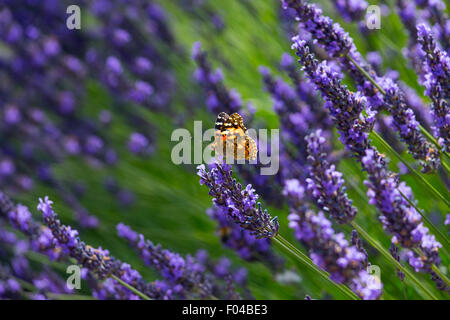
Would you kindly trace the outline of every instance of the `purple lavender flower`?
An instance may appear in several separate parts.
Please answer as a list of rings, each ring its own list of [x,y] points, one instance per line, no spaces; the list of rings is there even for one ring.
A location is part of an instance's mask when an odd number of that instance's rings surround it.
[[[330,112],[332,118],[341,136],[340,139],[349,150],[361,157],[368,147],[368,133],[371,129],[373,124],[373,113],[370,109],[366,110],[367,116],[362,116],[362,111],[365,110],[365,98],[358,93],[351,93],[341,82],[339,78],[325,62],[319,63],[310,52],[308,47],[304,41],[294,37],[293,49],[295,49],[300,59],[299,61],[303,64],[305,73],[316,86],[317,90],[321,92],[322,96],[326,101],[325,106]]]
[[[302,194],[301,190],[296,190],[292,188],[293,183],[284,190],[290,204],[291,211],[288,217],[289,221],[289,227],[294,230],[295,237],[309,249],[311,259],[316,265],[330,273],[330,279],[338,283],[343,283],[349,285],[354,292],[364,299],[376,299],[380,297],[382,287],[381,282],[371,281],[367,272],[363,269],[366,259],[366,255],[359,250],[356,246],[350,246],[342,233],[335,233],[330,221],[326,219],[324,214],[321,210],[316,214],[305,206],[302,198],[298,198]]]
[[[21,295],[22,288],[16,279],[15,279],[11,277],[11,273],[9,269],[1,265],[0,266],[0,298],[5,299],[19,299]]]
[[[408,149],[415,159],[419,159],[423,167],[424,172],[428,172],[436,170],[440,163],[439,154],[437,150],[429,143],[421,133],[412,111],[405,102],[403,94],[394,83],[390,84],[387,78],[379,78],[376,73],[357,50],[353,41],[338,24],[333,22],[330,18],[322,14],[322,10],[318,9],[315,5],[306,3],[301,0],[282,0],[283,6],[294,9],[304,28],[311,33],[314,39],[332,56],[338,59],[340,62],[350,74],[357,84],[357,88],[363,93],[370,106],[370,112],[375,112],[382,107],[388,109],[393,115],[396,121],[395,128],[404,142],[408,144]],[[387,93],[385,97],[380,92],[354,64],[352,60],[356,61],[368,74],[372,76],[377,83],[383,82],[387,86],[383,88]],[[302,41],[299,36],[295,36],[293,40],[296,49]]]
[[[41,273],[37,274],[33,274],[30,280],[33,284],[44,297],[51,296],[47,293],[65,294],[69,294],[73,293],[73,290],[69,289],[65,280],[56,273],[50,269],[45,267]]]
[[[6,158],[0,160],[0,176],[5,177],[12,175],[15,171],[15,166],[12,160],[8,158]]]
[[[450,48],[449,22],[449,19],[446,10],[446,5],[444,1],[438,0],[415,0],[416,5],[424,9],[422,13],[424,17],[433,27],[434,31],[437,35],[442,44],[442,46],[447,52]]]
[[[403,83],[399,81],[399,85],[404,94],[404,96],[407,103],[411,108],[413,110],[416,117],[419,122],[420,123],[427,128],[431,128],[432,118],[429,106],[423,102],[414,89],[408,87]]]
[[[43,201],[40,197],[39,201],[38,210],[42,212],[46,224],[50,229],[58,246],[59,246],[63,249],[65,253],[73,257],[80,263],[91,271],[96,272],[101,278],[105,278],[111,271],[113,267],[112,262],[109,256],[109,252],[100,248],[98,249],[93,249],[80,240],[78,236],[78,231],[74,230],[69,226],[65,226],[61,224],[51,206],[53,202],[46,197]]]
[[[326,153],[324,153],[324,145],[326,140],[322,135],[321,130],[317,130],[306,137],[308,155],[308,159],[311,166],[310,177],[306,179],[307,187],[312,196],[316,201],[319,207],[324,211],[330,214],[338,223],[348,223],[353,220],[357,212],[356,208],[352,205],[352,201],[348,197],[345,191],[344,181],[341,173],[335,170],[335,166],[328,162]]]
[[[307,74],[327,101],[326,105],[330,110],[340,134],[340,139],[348,149],[354,153],[364,169],[368,174],[367,186],[370,203],[376,205],[382,214],[381,220],[385,229],[394,234],[393,243],[399,243],[406,248],[421,247],[423,254],[421,258],[422,265],[416,266],[417,270],[428,270],[431,264],[439,263],[438,250],[441,246],[422,224],[420,215],[401,195],[399,189],[403,188],[403,193],[407,192],[412,202],[412,192],[403,184],[400,184],[388,169],[386,161],[369,142],[367,132],[373,120],[370,115],[364,117],[358,114],[364,109],[364,100],[355,96],[335,78],[325,62],[319,64],[309,52],[303,41],[296,41],[294,46]]]
[[[419,125],[415,117],[413,110],[407,107],[405,101],[403,93],[400,90],[397,84],[389,78],[384,77],[380,83],[380,84],[386,92],[386,98],[390,103],[390,111],[394,120],[393,124],[403,141],[407,144],[409,152],[412,154],[415,159],[419,160],[423,168],[422,172],[426,173],[435,171],[440,165],[439,151],[420,133]]]
[[[323,129],[325,134],[327,128],[329,128],[331,124],[331,120],[327,111],[323,107],[323,102],[314,90],[314,85],[303,77],[299,71],[293,58],[288,53],[283,53],[280,63],[281,69],[286,72],[291,80],[299,100],[306,104],[309,111],[305,117],[308,119],[312,126]],[[333,65],[333,71],[340,73],[339,68],[335,65]]]
[[[423,64],[423,68],[425,81],[424,84],[426,88],[425,93],[429,96],[432,101],[432,107],[435,129],[435,134],[439,137],[439,141],[442,146],[444,151],[450,150],[450,107],[448,102],[450,98],[450,58],[445,51],[438,48],[432,34],[430,29],[424,24],[417,25],[418,35],[418,41],[421,46],[425,60]]]
[[[212,273],[214,281],[212,282],[213,286],[213,291],[218,292],[226,299],[241,299],[241,295],[235,290],[236,285],[240,286],[243,292],[242,293],[245,299],[254,299],[247,286],[247,278],[248,270],[242,267],[237,270],[229,259],[225,257],[221,257],[218,261],[211,259],[206,250],[198,250],[195,256],[197,262],[197,266],[201,272]],[[219,280],[223,280],[221,284]]]
[[[132,269],[130,265],[126,263],[122,263],[118,272],[121,274],[121,280],[133,286],[153,299],[166,300],[175,299],[171,288],[163,281],[157,280],[151,283],[145,283],[138,271]],[[111,278],[107,278],[102,283],[98,283],[96,287],[93,288],[93,296],[98,299],[107,300],[111,299],[126,300],[139,300],[140,297],[121,285],[115,280]]]
[[[78,263],[89,266],[91,273],[89,283],[93,288],[95,297],[106,298],[129,299],[138,297],[115,280],[108,278],[110,296],[95,295],[100,283],[91,275],[104,276],[113,274],[152,298],[157,299],[170,298],[170,292],[154,283],[146,283],[135,270],[131,269],[130,266],[110,256],[107,250],[94,249],[84,244],[77,236],[77,231],[65,226],[60,223],[51,207],[51,202],[47,199],[38,204],[45,216],[44,220],[52,225],[53,230],[33,220],[27,208],[21,205],[15,205],[4,193],[0,192],[0,217],[8,218],[13,226],[26,235],[30,240],[29,244],[25,241],[18,241],[15,249],[16,257],[11,263],[14,273],[31,282],[38,288],[40,297],[45,298],[47,292],[60,293],[68,293],[65,281],[59,279],[57,275],[50,271],[44,269],[45,273],[36,276],[29,267],[27,261],[23,257],[23,253],[29,249],[46,254],[52,259],[62,259],[67,258],[66,253],[77,258]],[[82,276],[85,280],[87,269],[82,269]]]
[[[203,51],[199,42],[197,42],[193,45],[192,52],[192,59],[197,63],[198,67],[194,74],[194,79],[203,86],[207,94],[207,106],[210,111],[215,114],[219,114],[221,111],[231,114],[235,112],[242,113],[242,102],[239,96],[235,90],[228,90],[223,83],[223,72],[219,69],[213,70],[208,60],[206,51]]]
[[[434,271],[430,271],[431,277],[431,278],[436,285],[438,289],[445,292],[450,293],[450,286],[448,286],[446,282],[436,273]]]
[[[134,287],[151,298],[157,299],[165,296],[165,292],[158,292],[154,283],[146,283],[137,271],[133,269],[127,264],[120,261],[111,256],[108,250],[105,250],[100,247],[95,249],[81,241],[77,231],[68,226],[62,225],[52,207],[52,202],[46,197],[39,200],[38,210],[42,212],[46,224],[50,229],[53,236],[54,243],[63,250],[63,252],[76,260],[80,264],[101,279],[106,278],[111,275],[114,275],[130,285]],[[122,287],[116,280],[112,281],[116,294],[122,298],[138,298],[130,290]]]
[[[162,248],[161,245],[154,245],[150,240],[146,240],[142,234],[138,234],[129,227],[123,224],[117,224],[118,236],[126,239],[139,253],[145,263],[159,271],[164,278],[170,283],[172,283],[172,288],[173,292],[183,297],[193,294],[196,289],[199,289],[203,298],[207,297],[212,295],[211,289],[211,285],[197,266],[197,262],[192,257],[188,256],[185,258],[178,254]]]
[[[9,221],[13,227],[20,231],[28,237],[32,249],[48,256],[51,260],[55,260],[61,257],[61,249],[55,247],[50,230],[46,227],[41,225],[33,220],[32,216],[27,207],[20,204],[16,205],[11,201],[7,195],[0,191],[0,215]]]
[[[296,17],[301,23],[301,27],[310,33],[315,42],[324,49],[331,56],[338,59],[338,60],[350,74],[355,81],[360,91],[370,100],[370,104],[375,111],[384,105],[381,93],[366,79],[364,75],[351,61],[346,55],[355,61],[372,76],[377,78],[376,73],[357,50],[352,38],[343,29],[338,23],[334,23],[332,19],[323,15],[322,10],[318,8],[315,4],[310,4],[302,0],[282,0],[283,7],[294,9],[296,13]],[[297,35],[297,41],[301,40],[300,35]]]
[[[4,115],[4,120],[6,124],[10,125],[14,125],[19,123],[22,119],[22,117],[19,108],[15,105],[11,105],[11,104],[5,106]]]
[[[298,17],[304,22],[304,26],[312,35],[314,39],[318,39],[324,46],[327,52],[332,56],[338,57],[347,53],[354,47],[352,40],[348,35],[338,24],[333,24],[333,21],[328,17],[322,15],[322,10],[318,8],[313,4],[309,4],[299,0],[282,0],[283,8],[291,8],[295,10]]]
[[[363,17],[365,12],[368,5],[366,1],[362,0],[334,0],[333,2],[336,9],[341,15],[346,22],[352,22],[354,21],[359,22]]]
[[[147,138],[142,134],[137,132],[135,132],[130,135],[128,143],[128,148],[132,153],[136,154],[140,154],[144,152],[149,146],[149,142]]]
[[[396,3],[398,13],[402,22],[406,28],[408,32],[408,46],[403,49],[403,53],[420,77],[422,77],[422,60],[418,51],[417,35],[417,31],[416,26],[420,18],[417,13],[418,13],[415,3],[412,1],[398,0]]]
[[[245,230],[228,219],[226,209],[224,212],[224,208],[214,206],[206,211],[212,219],[216,220],[218,224],[216,229],[221,241],[225,246],[235,250],[242,259],[249,261],[259,261],[268,265],[273,270],[279,269],[283,264],[283,260],[274,254],[271,249],[271,243],[270,239],[257,239],[249,230]]]
[[[374,51],[372,51],[367,53],[366,58],[367,62],[379,73],[380,73],[381,67],[383,63],[382,57],[381,56],[378,52]]]
[[[148,83],[144,81],[140,80],[137,80],[129,91],[128,94],[129,99],[139,104],[143,104],[147,101],[146,100],[150,98],[154,91],[153,87]]]
[[[100,122],[103,126],[108,127],[111,122],[113,117],[110,111],[104,109],[102,110],[101,110],[98,116]]]
[[[217,207],[222,208],[231,221],[239,225],[244,229],[248,230],[257,238],[269,238],[277,235],[278,231],[278,227],[277,217],[271,218],[267,210],[262,211],[261,204],[256,202],[259,197],[255,192],[251,185],[247,185],[244,189],[232,176],[231,165],[215,163],[210,165],[210,169],[208,172],[203,164],[197,167],[201,185],[205,185],[210,189],[209,193],[213,198],[213,202]]]
[[[382,214],[380,218],[384,228],[393,234],[393,243],[399,243],[406,248],[420,248],[424,254],[420,259],[422,263],[419,267],[415,262],[416,270],[422,270],[427,271],[431,264],[439,264],[439,260],[438,249],[443,246],[436,241],[434,236],[428,233],[428,228],[424,227],[420,215],[403,197],[400,192],[412,199],[411,190],[403,183],[399,184],[398,180],[387,169],[385,161],[372,149],[368,149],[365,156],[361,160],[361,164],[368,174],[368,179],[364,182],[368,188],[369,203],[376,205]]]
[[[280,78],[274,78],[267,67],[260,67],[260,73],[262,74],[265,88],[271,95],[274,103],[273,107],[279,116],[283,127],[282,133],[284,139],[295,146],[300,155],[295,158],[299,159],[303,154],[303,158],[306,159],[304,144],[304,139],[310,130],[309,128],[314,126],[317,127],[325,126],[325,121],[316,115],[306,103],[299,98],[298,93],[289,85]]]
[[[280,78],[274,78],[266,67],[260,67],[260,73],[262,74],[265,88],[272,96],[274,111],[278,114],[282,128],[282,137],[284,142],[281,146],[281,171],[283,180],[294,176],[301,175],[305,172],[303,168],[306,162],[306,151],[304,145],[304,137],[308,134],[310,126],[315,125],[320,125],[317,120],[314,113],[308,107],[304,102],[299,99],[295,90]],[[287,147],[288,143],[291,148]]]

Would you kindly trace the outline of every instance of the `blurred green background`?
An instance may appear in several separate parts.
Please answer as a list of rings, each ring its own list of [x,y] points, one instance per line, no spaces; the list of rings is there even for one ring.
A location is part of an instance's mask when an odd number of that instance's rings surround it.
[[[215,67],[222,67],[227,85],[238,90],[244,102],[250,101],[257,107],[256,120],[265,122],[268,128],[278,128],[278,119],[273,111],[270,97],[263,89],[258,67],[265,64],[275,71],[283,52],[290,52],[290,43],[280,23],[280,2],[276,0],[208,0],[208,7],[221,15],[226,26],[220,33],[212,26],[204,12],[187,12],[174,1],[159,1],[166,10],[177,42],[186,54],[168,52],[177,80],[177,95],[172,116],[156,114],[140,109],[141,115],[155,126],[156,152],[148,159],[134,156],[126,150],[127,138],[133,130],[116,115],[109,130],[119,154],[119,165],[113,168],[94,168],[75,158],[58,165],[52,169],[62,181],[82,181],[88,188],[80,203],[101,220],[100,229],[80,231],[81,237],[88,244],[109,249],[114,256],[129,263],[143,274],[144,278],[151,280],[157,277],[116,234],[115,224],[122,222],[129,225],[152,241],[174,251],[193,254],[199,249],[206,249],[213,258],[229,257],[237,267],[243,265],[249,269],[249,286],[256,299],[303,299],[306,293],[316,299],[341,297],[325,292],[319,280],[287,258],[286,269],[298,270],[302,281],[292,284],[281,284],[275,281],[275,274],[261,263],[245,263],[230,249],[224,248],[215,234],[215,224],[204,211],[212,204],[207,188],[199,185],[199,180],[195,173],[195,165],[174,165],[170,160],[171,149],[175,143],[170,141],[172,130],[180,126],[178,119],[183,118],[185,127],[191,129],[194,120],[203,120],[212,127],[215,119],[207,112],[204,104],[193,106],[186,103],[186,94],[202,94],[201,88],[193,82],[191,76],[196,67],[190,59],[190,50],[194,41],[201,41]],[[356,25],[343,22],[328,1],[321,1],[325,13],[340,23],[348,31],[362,53],[377,50],[384,58],[384,68],[398,69],[401,79],[423,96],[423,88],[417,84],[417,75],[407,66],[400,49],[407,43],[407,36],[393,7],[388,15],[383,17],[381,29],[366,36],[361,35]],[[390,237],[382,230],[375,207],[368,205],[360,166],[351,158],[339,163],[339,170],[343,171],[349,194],[359,211],[355,220],[388,249],[390,245]],[[400,176],[412,188],[419,205],[430,219],[447,235],[444,223],[446,207],[426,192],[411,174]],[[55,191],[38,184],[32,192],[20,196],[17,200],[29,206],[38,221],[42,219],[35,210],[38,198],[47,195],[55,202],[55,208],[64,224],[78,227],[72,217],[71,208],[66,207]],[[395,276],[395,268],[366,244],[369,254],[369,260],[380,267],[385,293],[383,299],[404,298],[401,281]],[[97,82],[89,83],[89,94],[83,102],[85,112],[94,117],[112,103],[112,98]],[[129,208],[123,209],[103,187],[104,178],[111,175],[116,176],[120,184],[136,193],[137,201]],[[281,234],[294,242],[291,231],[287,227],[287,205],[280,208],[267,207],[271,215],[280,217]],[[448,195],[447,189],[435,175],[426,178],[438,189]],[[406,293],[408,299],[421,297],[407,284]],[[391,169],[398,171],[397,163],[391,154],[385,153],[391,160]],[[427,276],[420,275],[428,287],[433,286]],[[336,227],[349,235],[351,229]],[[409,155],[404,156],[413,164]],[[387,151],[379,146],[381,152]],[[443,261],[445,267],[449,261]]]

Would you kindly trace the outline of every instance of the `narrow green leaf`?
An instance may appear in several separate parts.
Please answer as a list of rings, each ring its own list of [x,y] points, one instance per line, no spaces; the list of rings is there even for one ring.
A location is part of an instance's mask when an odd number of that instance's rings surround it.
[[[110,275],[111,278],[115,280],[128,289],[145,300],[151,300],[151,298],[146,295],[130,285],[125,282],[116,276],[114,275]]]

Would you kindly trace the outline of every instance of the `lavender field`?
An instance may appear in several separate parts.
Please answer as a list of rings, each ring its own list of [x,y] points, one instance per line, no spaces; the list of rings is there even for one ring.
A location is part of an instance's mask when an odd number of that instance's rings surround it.
[[[349,0],[128,0],[0,0],[0,299],[27,300],[371,300],[448,300],[450,291],[449,246],[450,206],[450,3],[440,0],[353,1]]]

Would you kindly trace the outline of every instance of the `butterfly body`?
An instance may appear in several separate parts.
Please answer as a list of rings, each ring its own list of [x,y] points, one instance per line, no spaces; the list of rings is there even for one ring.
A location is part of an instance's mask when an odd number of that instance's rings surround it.
[[[257,148],[256,143],[247,133],[247,128],[244,126],[242,118],[239,114],[234,113],[230,116],[224,112],[221,112],[217,118],[215,126],[215,140],[212,145],[217,155],[223,156],[225,158],[232,157],[236,160],[256,160]]]

